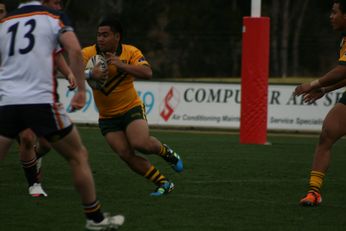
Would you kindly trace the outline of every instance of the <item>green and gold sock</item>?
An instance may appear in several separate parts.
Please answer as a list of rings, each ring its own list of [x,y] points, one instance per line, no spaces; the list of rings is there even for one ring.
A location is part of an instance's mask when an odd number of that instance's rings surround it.
[[[167,178],[163,175],[161,174],[159,170],[158,170],[152,165],[149,169],[144,176],[155,184],[157,185],[161,185],[163,182],[167,181]]]
[[[168,151],[167,147],[165,145],[161,144],[159,155],[163,157],[167,157]]]
[[[314,171],[312,170],[310,174],[309,188],[309,192],[315,192],[320,193],[320,191],[323,181],[323,179],[325,175],[324,173],[318,171]]]

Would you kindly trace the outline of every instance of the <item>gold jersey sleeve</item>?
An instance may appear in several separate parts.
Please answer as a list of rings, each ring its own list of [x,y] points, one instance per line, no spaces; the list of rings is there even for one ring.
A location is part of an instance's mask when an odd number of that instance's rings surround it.
[[[343,36],[343,37],[340,44],[339,61],[338,59],[340,65],[346,65],[346,36]]]
[[[135,77],[118,69],[113,65],[108,66],[109,75],[107,81],[102,89],[93,89],[93,94],[96,105],[99,111],[99,118],[111,118],[125,113],[132,108],[143,103],[138,95],[133,83]],[[149,65],[141,51],[137,48],[131,45],[121,44],[118,49],[117,54],[122,62],[131,65]],[[97,49],[95,45],[82,49],[85,66],[89,59],[97,54]]]

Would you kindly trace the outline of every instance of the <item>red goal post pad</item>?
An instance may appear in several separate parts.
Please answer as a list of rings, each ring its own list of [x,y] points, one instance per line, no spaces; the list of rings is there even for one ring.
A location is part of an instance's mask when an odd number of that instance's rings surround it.
[[[242,60],[241,77],[241,103],[240,136],[240,143],[245,144],[267,144],[267,124],[268,102],[268,86],[269,64],[269,52],[270,30],[270,18],[266,17],[244,17],[243,22]]]

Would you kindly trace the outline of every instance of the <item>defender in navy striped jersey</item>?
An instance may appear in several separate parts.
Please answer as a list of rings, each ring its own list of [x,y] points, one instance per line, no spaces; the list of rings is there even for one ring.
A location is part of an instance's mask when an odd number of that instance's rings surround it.
[[[55,83],[53,74],[53,55],[59,41],[62,44],[68,55],[72,71],[76,77],[77,90],[71,101],[71,110],[81,109],[85,104],[85,86],[82,53],[78,40],[69,24],[67,18],[62,14],[42,6],[39,1],[28,1],[22,0],[19,8],[0,21],[0,54],[2,62],[0,69],[0,157],[1,160],[8,151],[14,138],[23,130],[29,128],[39,137],[43,137],[50,142],[53,148],[65,157],[71,167],[75,187],[80,194],[87,220],[86,226],[87,230],[96,230],[116,228],[123,224],[125,218],[120,215],[111,217],[105,216],[101,212],[100,204],[97,200],[93,178],[88,161],[88,153],[81,141],[78,132],[67,115],[62,105],[57,102]]]
[[[30,129],[26,129],[20,133],[18,138],[19,144],[20,159],[25,175],[28,185],[28,192],[32,197],[36,197],[49,196],[43,189],[41,184],[42,178],[42,160],[44,155],[50,151],[51,147],[48,141],[43,138],[37,138],[33,131]],[[72,71],[67,64],[62,53],[63,49],[59,46],[56,49],[54,56],[54,76],[56,76],[58,70],[66,77],[69,83],[69,89],[73,89],[76,87],[75,82],[75,78]],[[40,0],[43,5],[55,10],[61,10],[61,0]]]

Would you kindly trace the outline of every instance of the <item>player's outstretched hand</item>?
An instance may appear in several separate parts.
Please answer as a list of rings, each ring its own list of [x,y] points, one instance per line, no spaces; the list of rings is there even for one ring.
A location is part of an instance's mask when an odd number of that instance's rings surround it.
[[[324,96],[325,93],[322,92],[321,89],[313,89],[315,90],[311,90],[310,92],[303,95],[304,102],[307,103],[311,104],[315,102],[317,100]]]
[[[304,83],[296,87],[293,94],[297,96],[307,93],[309,93],[312,89],[312,87],[310,83]]]

